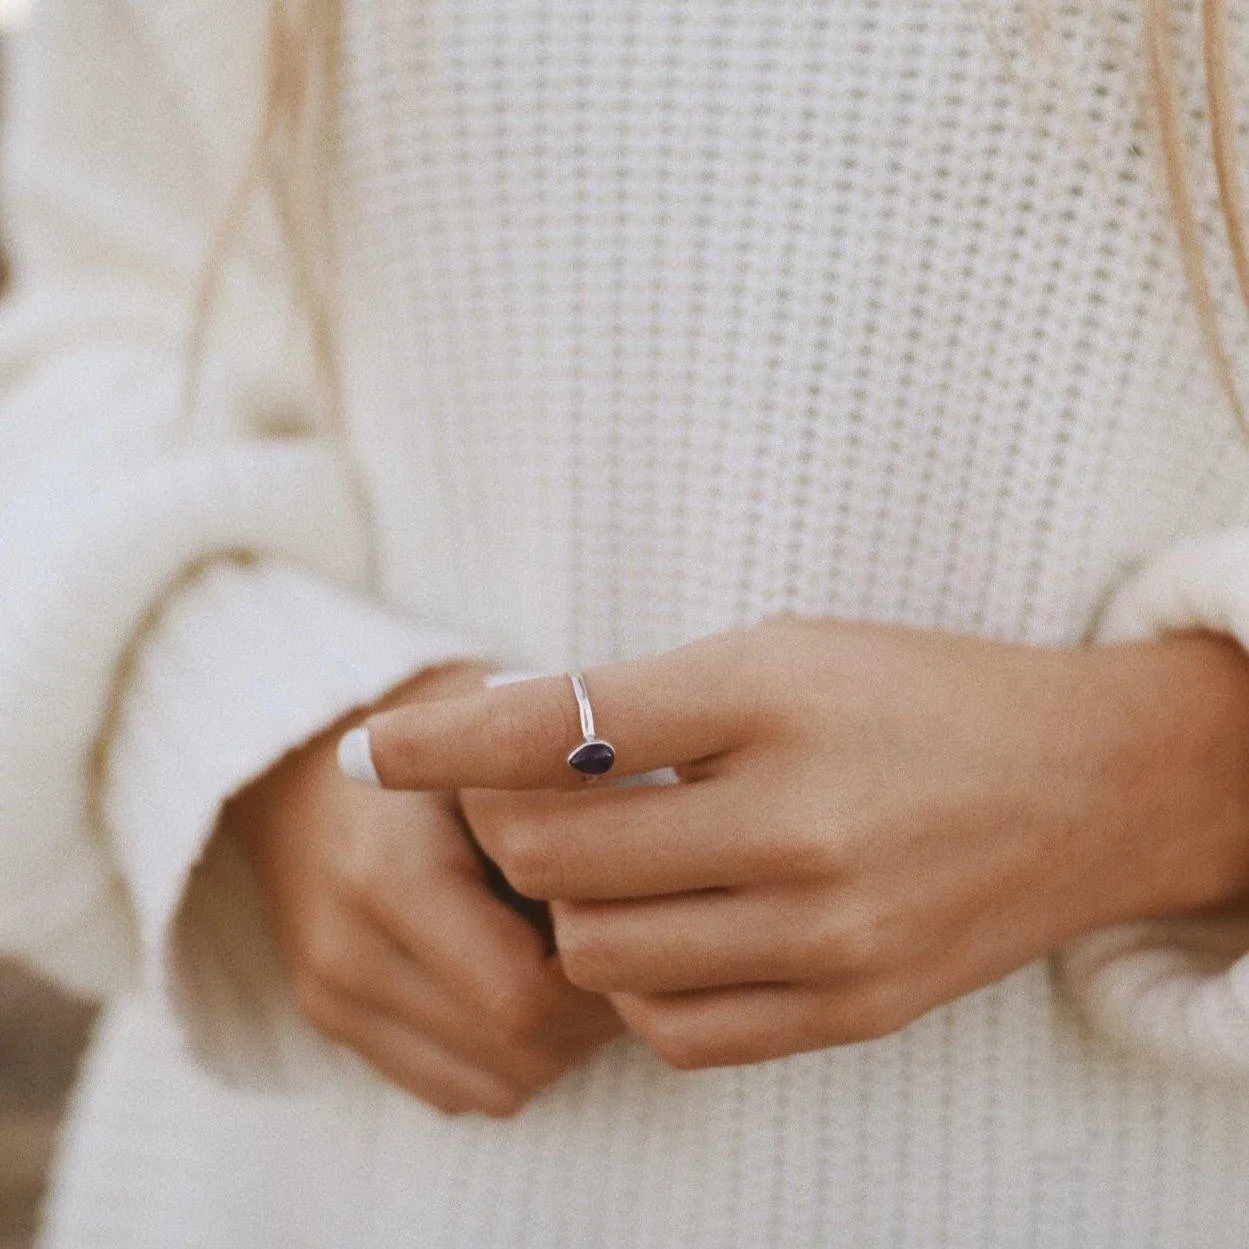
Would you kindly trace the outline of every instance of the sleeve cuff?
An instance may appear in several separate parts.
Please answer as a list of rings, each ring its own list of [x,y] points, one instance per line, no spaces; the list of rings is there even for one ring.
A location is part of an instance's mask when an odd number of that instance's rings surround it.
[[[228,845],[211,839],[223,801],[281,757],[351,710],[375,700],[422,668],[468,653],[452,636],[407,625],[391,613],[280,563],[214,565],[174,598],[144,640],[110,737],[102,799],[104,823],[129,890],[137,925],[143,978],[148,989],[167,996],[191,1050],[218,1073],[236,1083],[271,1082],[300,1085],[340,1054],[303,1022],[295,1007],[250,874]]]
[[[1186,1074],[1249,1082],[1249,917],[1160,919],[1109,928],[1081,937],[1058,953],[1062,977],[1087,1018],[1099,1032],[1128,1049]],[[1110,598],[1097,625],[1095,641],[1102,644],[1154,638],[1170,631],[1201,629],[1228,634],[1249,650],[1249,529],[1238,529],[1175,544],[1137,570]]]
[[[137,972],[138,938],[126,888],[101,831],[100,729],[115,717],[121,678],[134,653],[135,641],[197,567],[256,551],[317,571],[333,584],[353,584],[366,560],[367,542],[341,458],[332,448],[310,441],[241,440],[224,446],[190,447],[154,459],[135,445],[101,450],[90,466],[71,455],[46,465],[13,496],[0,498],[0,871],[0,950],[16,954],[67,987],[94,997],[132,988]]]

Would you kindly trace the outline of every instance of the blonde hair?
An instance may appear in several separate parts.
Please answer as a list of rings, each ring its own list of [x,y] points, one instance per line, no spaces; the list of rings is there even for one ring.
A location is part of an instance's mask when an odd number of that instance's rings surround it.
[[[1202,337],[1219,382],[1244,436],[1249,439],[1249,424],[1219,322],[1188,171],[1170,23],[1165,0],[1144,0],[1145,42],[1148,78],[1155,109],[1168,201],[1177,232],[1184,269]],[[1202,0],[1203,53],[1208,120],[1218,186],[1219,206],[1242,300],[1249,309],[1249,253],[1246,249],[1243,192],[1238,158],[1225,0]]]
[[[268,86],[260,130],[251,158],[209,251],[193,322],[187,395],[193,405],[208,325],[222,266],[249,200],[263,178],[271,184],[310,325],[316,359],[328,389],[327,396],[334,419],[341,420],[341,398],[334,342],[336,264],[329,225],[331,156],[336,119],[342,0],[302,0],[302,13],[292,18],[288,0],[270,0]],[[1220,323],[1192,187],[1168,0],[1141,0],[1147,95],[1152,104],[1166,197],[1199,330],[1218,383],[1247,442],[1249,423]],[[1249,311],[1249,248],[1236,131],[1226,0],[1200,0],[1206,106],[1221,216],[1240,294]],[[1051,0],[1036,0],[1030,15],[1036,29],[1052,27]]]
[[[185,407],[191,412],[197,399],[209,326],[225,262],[241,228],[251,200],[264,182],[270,187],[290,257],[300,300],[308,318],[314,354],[324,383],[332,419],[341,420],[341,387],[335,348],[335,298],[338,274],[331,223],[332,155],[338,96],[342,10],[340,0],[307,0],[293,16],[287,0],[271,0],[268,19],[267,84],[258,134],[209,249],[191,321],[189,363],[185,387]]]

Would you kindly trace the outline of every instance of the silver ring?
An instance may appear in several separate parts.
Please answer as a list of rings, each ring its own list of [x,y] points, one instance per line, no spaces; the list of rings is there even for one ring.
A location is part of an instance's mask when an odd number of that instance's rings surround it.
[[[610,770],[615,762],[616,755],[614,747],[596,735],[593,712],[582,674],[573,672],[569,676],[577,701],[583,741],[568,754],[567,761],[570,767],[583,776],[590,778],[602,776]]]

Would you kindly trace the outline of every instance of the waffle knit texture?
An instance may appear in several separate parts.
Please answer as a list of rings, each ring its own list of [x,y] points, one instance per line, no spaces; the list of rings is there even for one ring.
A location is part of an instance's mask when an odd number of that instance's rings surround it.
[[[1095,934],[881,1040],[738,1070],[677,1074],[622,1038],[509,1124],[439,1117],[312,1032],[296,1013],[248,876],[212,833],[221,802],[285,752],[424,666],[463,653],[551,671],[652,652],[781,610],[900,622],[1049,646],[1144,636],[1195,624],[1249,637],[1249,460],[1201,348],[1138,107],[1141,63],[1135,0],[1062,7],[1038,41],[1032,5],[1010,0],[691,0],[687,3],[347,0],[337,192],[345,435],[324,414],[274,205],[258,195],[224,270],[199,402],[187,420],[182,401],[186,335],[206,244],[249,157],[265,78],[265,0],[43,0],[12,58],[4,193],[17,281],[0,323],[0,944],[73,987],[111,999],[79,1086],[46,1215],[47,1249],[261,1246],[1034,1247],[1220,1249],[1249,1244],[1249,924],[1156,922]],[[1216,224],[1193,6],[1176,5],[1177,45],[1215,288],[1235,360],[1249,361],[1244,321]]]

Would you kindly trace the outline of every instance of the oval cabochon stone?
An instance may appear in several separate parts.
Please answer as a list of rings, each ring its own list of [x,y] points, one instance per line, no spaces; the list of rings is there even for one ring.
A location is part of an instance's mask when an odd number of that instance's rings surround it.
[[[615,759],[615,751],[609,743],[602,741],[588,741],[579,746],[568,756],[568,762],[576,770],[587,776],[602,776],[613,766]]]

